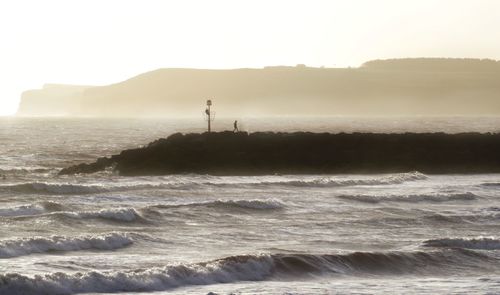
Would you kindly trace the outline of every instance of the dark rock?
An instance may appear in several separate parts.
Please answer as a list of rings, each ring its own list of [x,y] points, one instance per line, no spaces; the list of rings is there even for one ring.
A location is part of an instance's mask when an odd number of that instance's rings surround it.
[[[114,162],[112,159],[103,157],[104,158],[99,158],[96,162],[88,164],[85,164],[85,163],[77,165],[62,169],[59,173],[59,175],[63,175],[80,174],[78,173],[84,174],[93,173],[104,170],[108,167],[112,166]]]
[[[403,172],[417,170],[424,173],[489,173],[500,172],[500,134],[463,133],[459,134],[430,133],[378,134],[368,133],[336,134],[303,132],[285,133],[260,132],[249,134],[245,132],[235,133],[226,131],[216,133],[186,134],[176,133],[165,139],[159,139],[142,148],[126,150],[109,158],[101,158],[95,163],[73,166],[62,170],[59,174],[93,173],[114,165],[121,175],[157,175],[191,173],[222,175],[302,174],[351,173],[378,173]]]

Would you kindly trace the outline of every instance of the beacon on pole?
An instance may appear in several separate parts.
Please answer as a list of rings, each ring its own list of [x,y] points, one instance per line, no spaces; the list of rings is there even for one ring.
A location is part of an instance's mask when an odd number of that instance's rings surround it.
[[[211,107],[212,103],[212,102],[209,98],[209,100],[207,100],[207,107],[205,111],[206,119],[208,123],[208,131],[210,134],[211,130],[211,123],[214,119],[215,113],[215,111],[212,117]]]

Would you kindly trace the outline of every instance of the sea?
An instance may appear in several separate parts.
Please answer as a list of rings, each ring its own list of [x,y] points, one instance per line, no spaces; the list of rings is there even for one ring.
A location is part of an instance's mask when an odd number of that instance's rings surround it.
[[[111,170],[88,175],[57,176],[61,168],[115,154],[124,149],[140,147],[154,140],[178,132],[204,132],[206,124],[203,118],[171,119],[28,118],[3,117],[0,121],[0,294],[213,294],[500,294],[500,174],[462,174],[429,175],[416,171],[388,174],[221,176],[190,174],[143,177],[121,177]],[[450,117],[374,118],[330,117],[239,118],[241,131],[381,132],[500,132],[500,117]],[[214,130],[232,130],[233,119],[217,118],[213,123]]]

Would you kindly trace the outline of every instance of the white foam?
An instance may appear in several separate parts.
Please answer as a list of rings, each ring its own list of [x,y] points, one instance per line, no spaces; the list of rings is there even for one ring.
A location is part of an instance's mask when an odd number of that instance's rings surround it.
[[[118,233],[109,233],[111,234],[99,235],[87,235],[70,237],[66,236],[35,237],[27,238],[21,238],[6,240],[0,240],[0,257],[4,258],[28,255],[35,253],[43,253],[51,251],[72,251],[96,249],[97,250],[112,250],[122,248],[130,245],[133,241],[130,235]]]

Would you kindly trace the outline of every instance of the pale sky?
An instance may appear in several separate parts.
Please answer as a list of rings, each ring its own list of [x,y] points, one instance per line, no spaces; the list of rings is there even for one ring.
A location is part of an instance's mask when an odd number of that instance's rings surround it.
[[[220,68],[258,67],[273,65],[295,65],[300,63],[312,66],[340,67],[358,66],[369,59],[408,57],[468,57],[500,59],[500,0],[494,0],[290,0],[198,0],[11,0],[0,0],[0,115],[14,114],[22,91],[40,87],[45,83],[57,83],[91,85],[103,85],[120,81],[150,70],[167,67]]]

